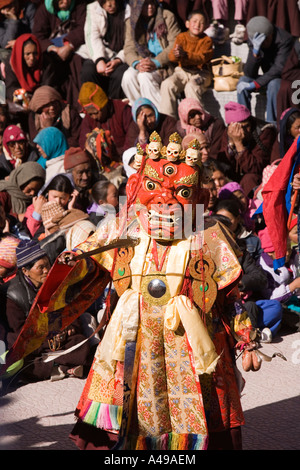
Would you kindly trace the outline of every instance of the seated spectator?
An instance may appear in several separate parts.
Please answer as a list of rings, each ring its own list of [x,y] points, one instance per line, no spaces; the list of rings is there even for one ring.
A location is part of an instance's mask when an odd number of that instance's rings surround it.
[[[48,127],[41,130],[36,136],[33,141],[35,143],[40,156],[37,161],[46,171],[46,181],[48,181],[54,176],[60,173],[64,173],[64,156],[66,151],[69,147],[66,139],[63,133],[58,129],[54,127]]]
[[[257,261],[262,253],[262,249],[260,239],[250,231],[247,230],[244,224],[241,216],[240,205],[237,200],[229,199],[223,199],[225,200],[218,201],[214,210],[217,215],[222,215],[228,218],[231,224],[229,228],[235,235],[236,239],[243,242],[246,250],[250,253],[254,260]]]
[[[122,77],[128,66],[125,62],[123,49],[125,36],[125,20],[128,16],[129,12],[129,5],[125,6],[123,1],[119,0],[97,0],[87,5],[87,13],[84,30],[85,32],[85,43],[87,47],[90,58],[83,63],[81,74],[81,83],[90,82],[97,83],[105,92],[109,98],[116,99],[121,99],[125,97],[121,85]]]
[[[127,179],[133,174],[137,172],[137,170],[135,167],[135,155],[137,152],[137,147],[131,147],[124,152],[122,156],[123,169]]]
[[[129,105],[121,100],[117,100],[109,99],[102,89],[97,84],[90,82],[82,84],[79,95],[79,102],[85,115],[81,126],[79,142],[80,147],[84,149],[87,135],[96,128],[105,130],[109,130],[116,149],[116,153],[113,158],[120,161],[123,151],[130,147],[127,142],[127,137],[128,129],[132,120],[131,109]]]
[[[210,194],[209,200],[206,211],[205,215],[211,215],[212,211],[213,211],[218,199],[218,194],[216,186],[214,181],[212,180],[211,180],[206,183],[203,183],[203,188],[205,188],[209,190],[209,196]]]
[[[0,284],[4,284],[8,282],[15,276],[17,268],[16,247],[20,244],[20,239],[9,234],[2,234],[0,241]]]
[[[280,325],[282,317],[282,306],[278,300],[271,300],[265,298],[266,289],[268,288],[268,279],[267,274],[248,251],[245,246],[244,239],[236,238],[236,234],[232,232],[241,252],[239,260],[243,270],[243,274],[239,282],[238,287],[243,304],[251,320],[253,327],[257,329],[257,340],[260,342],[271,342],[277,331]],[[231,227],[231,221],[225,216],[215,214],[212,216],[229,228]]]
[[[181,31],[174,14],[170,11],[159,6],[155,0],[138,0],[131,9],[130,16],[126,21],[125,40],[124,48],[125,60],[129,67],[124,73],[122,81],[122,89],[132,105],[140,96],[148,97],[158,109],[160,104],[160,87],[162,80],[171,74],[173,69],[168,56],[171,49],[177,36]]]
[[[50,262],[45,251],[41,249],[38,243],[33,241],[25,242],[21,241],[16,250],[18,271],[14,279],[11,281],[7,291],[7,299],[6,312],[9,329],[7,336],[8,349],[12,347],[26,321],[29,311],[40,288],[43,284],[51,267]],[[85,337],[82,333],[82,326],[79,319],[73,322],[67,329],[57,336],[45,341],[38,349],[24,358],[24,367],[20,373],[20,377],[24,380],[30,381],[47,380],[58,380],[68,376],[83,377],[83,366],[87,365],[89,350],[89,344],[86,342],[79,348],[55,359],[55,361],[45,362],[41,360],[42,354],[46,354],[55,351],[68,349],[83,341]]]
[[[261,183],[262,173],[263,169],[270,163],[270,157],[277,134],[276,127],[270,124],[260,123],[258,121],[245,106],[234,102],[230,102],[225,105],[225,121],[228,127],[224,130],[221,142],[221,147],[217,157],[218,160],[230,165],[230,178],[240,184],[247,196],[257,186]]]
[[[176,65],[174,72],[162,82],[160,87],[161,95],[160,112],[177,118],[177,105],[178,97],[182,92],[188,98],[192,98],[202,103],[202,96],[211,84],[212,76],[209,64],[213,56],[213,40],[204,33],[206,26],[205,16],[199,11],[192,11],[189,15],[186,24],[187,31],[182,32],[177,36],[173,47],[169,54],[170,61]]]
[[[210,146],[208,142],[204,133],[202,134],[195,132],[196,133],[191,133],[187,134],[183,137],[182,142],[181,144],[183,149],[186,150],[191,142],[191,141],[196,139],[199,143],[199,147],[201,158],[201,163],[205,163],[210,160]]]
[[[293,38],[290,33],[272,24],[266,17],[260,16],[255,16],[247,23],[246,27],[249,40],[248,41],[249,51],[247,59],[244,65],[244,75],[239,80],[237,87],[237,101],[251,110],[250,102],[252,92],[260,92],[266,88],[267,92],[267,98],[266,121],[275,124],[277,121],[277,96],[281,83],[281,76],[285,62],[293,46]],[[261,68],[263,75],[258,75]]]
[[[83,220],[75,223],[68,231],[66,235],[66,250],[69,251],[73,250],[76,246],[88,239],[96,230],[96,226],[89,220]]]
[[[254,200],[246,196],[242,188],[237,182],[231,182],[224,185],[220,190],[217,197],[221,200],[226,199],[235,199],[239,202],[241,209],[241,215],[246,229],[254,231],[255,229],[255,223],[252,219],[252,216],[255,212],[259,204],[257,206],[254,201]]]
[[[45,55],[47,63],[52,64],[53,76],[49,84],[57,88],[62,95],[64,99],[76,109],[80,84],[80,75],[83,59],[83,57],[87,58],[84,43],[84,24],[86,16],[86,3],[79,0],[47,0],[39,5],[36,12],[32,32],[37,37],[40,42],[43,54]]]
[[[26,2],[19,0],[1,0],[0,5],[1,18],[0,25],[0,46],[1,50],[0,60],[3,61],[9,57],[16,39],[23,34],[32,32],[33,23],[36,10],[36,6],[33,2],[27,1]]]
[[[6,128],[10,123],[10,118],[8,104],[6,103],[4,104],[0,104],[0,150],[2,153],[3,147],[2,149],[3,143],[3,133]]]
[[[61,95],[52,87],[45,85],[39,87],[34,93],[30,102],[29,107],[28,123],[30,140],[33,140],[37,133],[41,130],[48,127],[56,127],[65,135],[69,146],[78,146],[79,136],[79,131],[82,120],[80,116],[73,106],[63,101]]]
[[[69,210],[73,208],[77,194],[77,191],[74,189],[70,180],[66,175],[58,174],[42,188],[38,196],[35,196],[31,205],[26,210],[24,221],[32,237],[34,237],[35,233],[41,228],[43,222],[42,219],[42,209],[46,202],[56,202],[61,206],[63,210]]]
[[[215,117],[204,110],[199,101],[192,98],[183,98],[178,105],[178,111],[179,119],[176,128],[177,132],[183,137],[187,134],[192,133],[200,133],[205,135],[206,139],[210,146],[210,158],[217,158],[217,155],[220,148],[221,138],[225,128],[225,124],[221,118]]]
[[[277,95],[277,125],[279,126],[280,122],[279,121],[284,111],[290,108],[296,108],[300,111],[299,87],[300,65],[300,44],[299,31],[297,34],[298,38],[295,40],[294,45],[286,61],[282,71],[281,78],[281,82],[279,91]],[[299,13],[297,17],[300,17]]]
[[[149,142],[149,138],[152,132],[155,131],[160,135],[163,145],[168,145],[169,141],[169,136],[176,130],[176,119],[159,113],[157,107],[149,99],[141,97],[134,102],[132,108],[132,113],[133,121],[130,125],[127,135],[128,144],[129,144],[128,148],[136,146],[138,142],[141,146],[145,146]]]
[[[25,134],[23,130],[19,126],[13,125],[9,125],[5,130],[3,134],[3,153],[0,154],[0,178],[5,179],[11,172],[11,171],[27,161],[38,161],[38,153],[34,147],[29,143]]]
[[[11,172],[7,180],[0,181],[0,198],[2,197],[1,193],[3,192],[8,196],[9,202],[6,203],[11,205],[11,213],[18,221],[22,222],[27,208],[32,202],[33,197],[37,194],[42,187],[45,181],[45,171],[39,163],[35,162],[25,162]]]
[[[205,163],[205,167],[209,170],[211,171],[211,179],[214,183],[217,191],[217,194],[223,186],[231,181],[229,177],[228,176],[228,166],[225,165],[216,160],[209,158]]]
[[[11,57],[5,64],[5,74],[6,96],[7,100],[15,101],[27,108],[33,93],[43,82],[43,65],[42,54],[39,42],[35,36],[31,34],[23,34],[17,38],[13,47]],[[18,94],[23,96],[23,102],[20,103],[17,99]]]
[[[93,202],[87,210],[90,219],[93,224],[97,226],[108,214],[112,214],[114,217],[118,212],[118,206],[119,202],[118,197],[118,191],[115,185],[108,181],[98,181],[92,186],[91,194]]]
[[[123,166],[121,162],[114,160],[116,151],[113,140],[110,135],[110,131],[96,128],[92,132],[88,134],[85,144],[85,149],[92,158],[93,166],[93,172],[100,175],[96,179],[103,180],[108,180],[118,188],[125,179],[123,172]]]
[[[282,159],[296,138],[298,138],[300,134],[300,109],[292,107],[286,110],[283,114],[280,119],[279,136],[279,153],[278,158]]]
[[[85,212],[90,204],[90,191],[93,185],[98,179],[98,175],[93,174],[92,167],[91,158],[87,151],[83,150],[80,148],[75,148],[71,147],[65,152],[64,165],[65,172],[70,179],[74,188],[78,192],[74,206],[74,208],[79,209]]]

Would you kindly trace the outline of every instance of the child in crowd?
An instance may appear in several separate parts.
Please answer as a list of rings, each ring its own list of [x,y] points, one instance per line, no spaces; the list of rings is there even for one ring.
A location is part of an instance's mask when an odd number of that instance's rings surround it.
[[[110,213],[116,214],[118,210],[118,191],[115,185],[108,180],[103,180],[95,183],[92,188],[91,194],[93,201],[91,205],[87,210],[89,217],[90,221],[96,226]]]
[[[180,93],[184,92],[186,98],[193,98],[201,102],[202,95],[211,84],[211,75],[208,65],[213,55],[213,40],[205,34],[206,22],[205,16],[199,11],[192,11],[189,15],[186,24],[187,31],[180,33],[175,40],[174,46],[169,54],[170,61],[177,64],[174,73],[162,82],[161,87],[161,100],[160,109],[161,113],[177,118],[177,98]]]
[[[62,174],[58,174],[42,189],[39,195],[33,198],[33,203],[28,207],[25,215],[26,225],[32,238],[38,230],[43,229],[42,213],[42,209],[46,202],[57,201],[63,209],[72,209],[75,202],[77,191],[73,187],[68,177]]]

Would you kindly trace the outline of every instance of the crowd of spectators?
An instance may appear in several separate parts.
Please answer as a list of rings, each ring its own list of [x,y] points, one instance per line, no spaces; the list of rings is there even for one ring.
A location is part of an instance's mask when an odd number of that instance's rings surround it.
[[[259,207],[262,203],[261,191],[281,160],[300,133],[300,100],[293,85],[300,72],[300,7],[297,1],[217,0],[169,0],[162,2],[155,0],[31,0],[0,0],[0,74],[5,87],[0,106],[0,270],[1,294],[6,301],[1,303],[0,339],[10,348],[24,325],[33,301],[57,256],[65,249],[70,250],[89,236],[113,208],[117,213],[119,206],[119,197],[125,195],[127,178],[136,171],[135,158],[139,148],[144,149],[152,132],[157,131],[164,146],[172,133],[177,132],[183,139],[190,134],[201,142],[202,164],[211,170],[211,177],[206,185],[211,195],[207,215],[218,217],[231,231],[241,249],[241,264],[245,273],[240,283],[240,291],[254,326],[263,330],[266,341],[272,341],[280,327],[286,306],[297,304],[298,274],[295,258],[298,246],[295,214],[288,248],[290,254],[285,267],[276,273],[272,267],[273,247]],[[38,361],[43,352],[71,347],[87,336],[86,331],[99,321],[93,305],[88,312],[60,335],[47,342],[28,359],[25,374],[27,380],[58,379],[68,376],[82,377],[91,363],[93,352],[88,344],[54,363]],[[249,53],[237,89],[237,99],[224,105],[224,119],[208,112],[203,103],[203,94],[214,84],[210,64],[216,48],[228,41],[249,46]],[[258,119],[251,111],[251,97],[253,92],[267,94],[266,120]]]

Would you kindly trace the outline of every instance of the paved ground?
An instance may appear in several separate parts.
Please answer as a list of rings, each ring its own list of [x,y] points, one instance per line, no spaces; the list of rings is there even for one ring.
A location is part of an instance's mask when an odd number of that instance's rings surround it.
[[[299,425],[300,405],[300,333],[282,330],[274,343],[265,346],[264,352],[271,354],[278,351],[286,357],[287,362],[277,357],[270,362],[264,362],[262,368],[257,372],[242,373],[247,383],[242,393],[242,403],[245,414],[246,424],[243,430],[244,450],[300,450],[300,429]],[[77,450],[74,445],[67,437],[74,424],[74,411],[84,385],[84,380],[69,378],[58,382],[45,381],[40,383],[24,385],[14,390],[12,385],[0,399],[1,418],[0,423],[0,450]],[[241,368],[240,358],[237,363]]]

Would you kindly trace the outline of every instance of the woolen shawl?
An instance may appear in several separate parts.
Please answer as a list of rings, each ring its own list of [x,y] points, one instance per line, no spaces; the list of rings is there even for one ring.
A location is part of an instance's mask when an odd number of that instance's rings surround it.
[[[0,191],[6,191],[10,195],[12,207],[12,212],[17,214],[21,214],[25,212],[28,205],[32,203],[32,196],[27,196],[22,192],[21,187],[35,178],[45,179],[45,171],[39,163],[35,162],[25,162],[17,168],[12,171],[9,176],[9,179],[0,181]]]

